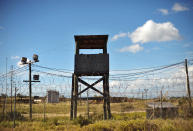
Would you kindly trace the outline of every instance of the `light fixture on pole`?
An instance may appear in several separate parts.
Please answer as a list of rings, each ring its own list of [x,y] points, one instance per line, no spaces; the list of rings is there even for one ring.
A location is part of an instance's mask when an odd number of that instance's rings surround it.
[[[23,80],[23,82],[29,82],[29,97],[30,109],[29,113],[30,111],[29,115],[31,121],[32,119],[32,97],[31,99],[32,95],[31,97],[32,91],[32,86],[31,82],[41,82],[39,80],[39,75],[34,75],[33,77],[33,81],[31,79],[31,64],[38,62],[39,62],[38,56],[39,55],[35,54],[33,56],[33,61],[29,60],[28,62],[28,59],[26,57],[22,57],[21,60],[21,64],[24,65],[28,64],[29,66],[29,80]]]

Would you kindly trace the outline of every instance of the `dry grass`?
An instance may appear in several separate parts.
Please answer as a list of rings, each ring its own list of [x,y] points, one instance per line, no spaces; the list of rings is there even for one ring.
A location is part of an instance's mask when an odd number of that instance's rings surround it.
[[[84,118],[77,121],[70,121],[69,118],[70,106],[70,102],[62,102],[54,104],[46,104],[46,122],[43,121],[43,117],[44,107],[43,103],[33,104],[33,121],[28,121],[29,116],[28,111],[29,113],[29,104],[17,104],[17,111],[21,113],[25,116],[26,120],[20,121],[16,121],[16,126],[15,131],[26,130],[35,130],[39,131],[44,130],[69,130],[76,131],[74,130],[92,131],[96,131],[100,130],[105,131],[130,131],[141,130],[176,131],[189,131],[193,130],[193,119],[191,118],[183,117],[184,113],[184,108],[185,110],[187,104],[182,101],[179,111],[182,117],[171,120],[172,119],[162,120],[164,119],[147,120],[145,110],[145,101],[137,100],[133,100],[129,102],[111,103],[111,107],[112,115],[113,116],[112,120],[102,120],[103,104],[90,104],[91,119],[89,121]],[[13,121],[0,121],[0,130],[11,130],[13,125]],[[78,115],[82,115],[84,117],[86,113],[86,102],[81,102],[83,103],[78,105]],[[176,99],[171,101],[176,105],[180,102]],[[6,111],[10,111],[10,104],[7,104]],[[84,125],[84,122],[89,122],[85,126],[81,127],[80,124],[81,122]],[[1,104],[0,109],[1,111],[3,106]],[[147,101],[152,101],[151,99]]]

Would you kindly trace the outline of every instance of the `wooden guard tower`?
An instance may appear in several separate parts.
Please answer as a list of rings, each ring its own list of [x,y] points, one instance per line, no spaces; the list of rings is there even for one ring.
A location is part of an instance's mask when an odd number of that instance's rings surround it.
[[[110,119],[111,117],[110,103],[109,84],[109,55],[107,52],[107,47],[108,35],[86,35],[84,36],[74,36],[75,40],[76,48],[75,58],[74,73],[72,76],[72,82],[71,103],[71,107],[70,118],[73,119],[77,117],[77,100],[79,95],[89,89],[89,88],[97,92],[103,96],[104,104],[103,103],[104,115],[104,119]],[[79,54],[79,49],[102,49],[104,53],[98,54]],[[81,76],[102,76],[102,77],[92,84],[88,84],[88,83],[81,79]],[[100,91],[93,86],[100,82],[103,81],[103,92]],[[79,82],[87,87],[79,92],[78,91],[78,82]]]

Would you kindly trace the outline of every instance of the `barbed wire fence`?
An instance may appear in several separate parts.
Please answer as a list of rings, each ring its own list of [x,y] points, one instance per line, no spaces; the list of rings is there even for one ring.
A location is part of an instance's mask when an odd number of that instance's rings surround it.
[[[177,63],[163,66],[159,66],[155,67],[126,70],[110,70],[109,82],[111,101],[111,107],[112,113],[123,112],[128,112],[133,110],[138,111],[145,111],[147,102],[159,101],[161,96],[166,101],[173,102],[174,105],[178,105],[180,103],[176,101],[171,101],[172,98],[187,98],[187,81],[185,68],[184,61]],[[70,104],[72,77],[73,70],[52,68],[34,64],[32,64],[32,74],[40,75],[40,83],[32,83],[32,88],[33,104],[32,108],[33,112],[33,118],[48,119],[51,117],[64,116],[68,117],[70,113]],[[6,114],[6,113],[11,111],[11,76],[13,81],[12,98],[14,98],[14,88],[16,88],[16,111],[21,113],[24,117],[28,118],[29,112],[29,92],[28,83],[23,82],[23,80],[28,80],[28,66],[22,66],[24,67],[17,68],[10,71],[6,74],[0,74],[0,92],[1,96],[0,98],[2,114]],[[88,92],[84,92],[79,99],[78,110],[79,114],[84,115],[88,114],[87,108],[89,105],[89,112],[95,112],[102,113],[102,97],[98,93],[94,91],[89,89]],[[189,77],[191,96],[193,95],[193,61],[191,58],[188,62]],[[55,91],[59,92],[59,103],[49,103],[47,99],[48,99],[48,91]],[[81,78],[91,84],[100,77],[87,77],[85,76]],[[95,86],[98,90],[102,92],[102,83]],[[138,105],[132,105],[131,103],[133,100],[138,101]],[[81,84],[78,86],[82,90],[87,87]],[[92,97],[97,98],[97,100],[93,100]],[[7,78],[7,87],[5,82]]]

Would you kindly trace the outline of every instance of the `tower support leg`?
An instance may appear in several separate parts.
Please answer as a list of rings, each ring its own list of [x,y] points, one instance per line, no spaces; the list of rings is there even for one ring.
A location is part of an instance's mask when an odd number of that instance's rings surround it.
[[[105,121],[107,118],[106,106],[107,102],[106,95],[107,97],[106,92],[106,78],[104,74],[103,87],[103,95],[104,93],[103,97],[104,103],[103,103],[104,117]]]
[[[106,95],[107,101],[107,105],[108,119],[112,118],[111,117],[111,113],[110,104],[110,99],[109,86],[109,74],[107,74],[105,80],[106,78],[106,93],[107,97]]]
[[[77,106],[78,92],[78,84],[77,75],[74,75],[74,118],[77,118]]]

